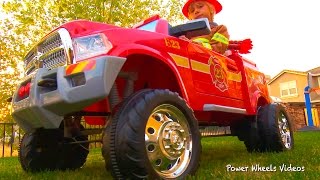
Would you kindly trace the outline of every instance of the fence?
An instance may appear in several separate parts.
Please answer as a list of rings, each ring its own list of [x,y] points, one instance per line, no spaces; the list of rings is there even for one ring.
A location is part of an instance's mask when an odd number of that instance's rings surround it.
[[[15,123],[0,123],[0,158],[7,157],[17,156],[18,154],[18,149],[20,141],[24,133],[22,129],[20,129],[18,125]],[[230,128],[228,127],[224,127],[208,126],[210,127],[206,127],[200,128],[200,130],[201,136],[205,137],[216,136],[221,136],[230,134]],[[102,134],[98,134],[96,135],[89,135],[89,140],[92,141],[98,140],[102,139]],[[103,145],[99,142],[92,142],[89,147],[92,148],[99,148]],[[95,126],[89,125],[85,123],[82,123],[85,128],[90,128],[99,129],[104,128],[101,126]]]
[[[7,157],[17,156],[18,154],[18,149],[20,141],[24,134],[23,130],[19,128],[19,126],[15,123],[0,123],[0,158]],[[102,139],[102,135],[100,134],[96,134],[98,135],[89,135],[89,140],[93,141]],[[97,142],[92,142],[89,147],[92,148],[97,148],[101,147],[101,143]],[[104,128],[101,126],[95,126],[89,125],[85,123],[82,123],[85,128]]]
[[[20,141],[22,137],[22,130],[18,127],[16,123],[0,123],[0,157],[15,156],[17,155],[17,149]]]

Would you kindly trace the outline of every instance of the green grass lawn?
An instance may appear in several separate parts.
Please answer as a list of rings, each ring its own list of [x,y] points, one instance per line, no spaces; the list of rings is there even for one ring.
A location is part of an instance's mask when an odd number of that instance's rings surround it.
[[[320,132],[299,132],[294,134],[295,138],[295,149],[289,152],[275,153],[248,153],[246,150],[244,145],[235,137],[222,137],[202,138],[202,144],[203,148],[200,166],[195,176],[188,179],[274,179],[320,179]],[[0,158],[0,179],[63,179],[67,180],[72,179],[80,180],[85,179],[95,180],[98,179],[112,179],[110,173],[104,169],[104,161],[101,155],[100,149],[95,149],[90,152],[87,162],[84,167],[78,170],[62,172],[58,171],[50,172],[45,172],[33,174],[24,172],[21,168],[17,158],[16,157],[6,158]],[[251,167],[258,164],[275,170],[277,170],[272,172],[253,172]],[[248,172],[235,172],[227,171],[226,165],[234,167],[248,167]],[[304,168],[304,172],[292,171],[281,172],[280,166],[290,166],[291,163],[291,169],[302,170],[300,168]]]

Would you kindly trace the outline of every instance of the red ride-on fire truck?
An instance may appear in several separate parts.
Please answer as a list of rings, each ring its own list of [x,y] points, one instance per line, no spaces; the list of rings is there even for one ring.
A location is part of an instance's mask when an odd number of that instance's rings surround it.
[[[173,27],[158,16],[154,16],[131,28],[123,28],[111,25],[83,20],[73,21],[62,25],[41,39],[27,54],[24,59],[26,73],[12,99],[12,116],[25,132],[20,144],[19,159],[23,169],[29,171],[76,169],[82,167],[87,158],[89,145],[88,135],[102,133],[102,154],[105,160],[107,169],[111,169],[112,174],[116,179],[129,178],[153,178],[169,179],[184,178],[190,174],[194,174],[199,166],[201,149],[199,126],[230,126],[231,134],[243,141],[249,152],[255,151],[262,152],[269,151],[278,152],[293,149],[293,136],[289,117],[282,106],[270,102],[264,74],[258,71],[256,64],[239,55],[241,41],[231,41],[229,46],[232,54],[228,56],[219,54],[204,47],[178,38],[179,36],[184,35],[190,38],[210,31],[208,22],[204,20],[193,21]],[[86,129],[80,122],[82,118],[89,125],[105,125],[104,130]]]

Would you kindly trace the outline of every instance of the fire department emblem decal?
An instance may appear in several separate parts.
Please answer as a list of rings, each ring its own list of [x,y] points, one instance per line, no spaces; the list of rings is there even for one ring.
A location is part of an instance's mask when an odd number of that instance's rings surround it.
[[[218,59],[212,56],[211,56],[208,62],[210,69],[210,74],[212,78],[213,84],[215,84],[215,87],[221,91],[223,92],[227,90],[228,89],[227,80],[227,75],[225,70],[220,64]]]

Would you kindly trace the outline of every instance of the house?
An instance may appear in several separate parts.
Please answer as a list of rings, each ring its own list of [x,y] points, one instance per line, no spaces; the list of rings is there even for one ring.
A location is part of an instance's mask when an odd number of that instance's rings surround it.
[[[269,91],[269,95],[275,97],[280,98],[282,102],[304,102],[304,89],[307,85],[308,84],[307,79],[307,72],[288,70],[283,70],[269,81],[268,83]]]
[[[269,95],[275,97],[276,97],[286,104],[287,111],[292,115],[294,122],[295,129],[299,129],[307,125],[305,105],[305,89],[308,85],[308,77],[310,78],[309,85],[313,88],[319,88],[320,84],[320,66],[315,68],[307,71],[284,70],[271,79],[267,82],[269,90]],[[310,92],[310,98],[312,105],[312,112],[315,119],[316,116],[315,122],[320,122],[318,117],[320,117],[320,88],[317,94],[314,90]]]
[[[269,95],[275,97],[280,98],[282,102],[305,102],[304,94],[304,90],[305,88],[308,84],[308,73],[312,73],[312,77],[310,83],[311,84],[313,88],[319,88],[320,82],[320,67],[316,67],[316,68],[309,70],[305,72],[301,71],[289,70],[284,70],[268,81]],[[311,102],[314,103],[320,103],[320,94],[319,95],[314,91],[313,90],[310,94]],[[319,93],[320,93],[320,89],[319,89]]]
[[[316,91],[313,91],[310,93],[311,103],[316,104],[320,104],[320,88],[319,90],[320,86],[320,67],[319,67],[312,69],[307,72],[310,72],[312,77],[310,79],[312,80],[308,83],[314,88],[318,90],[318,94]]]

